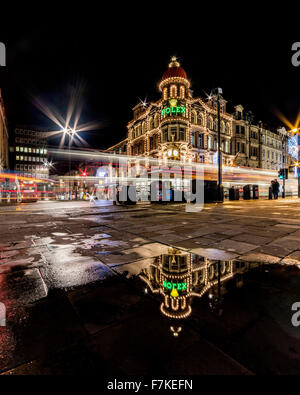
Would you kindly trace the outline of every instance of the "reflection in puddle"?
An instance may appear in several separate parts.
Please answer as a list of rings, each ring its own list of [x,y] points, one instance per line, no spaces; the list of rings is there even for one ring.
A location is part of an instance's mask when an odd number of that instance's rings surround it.
[[[226,291],[225,285],[228,280],[235,278],[235,286],[238,288],[243,285],[243,273],[250,268],[258,266],[258,264],[233,261],[210,260],[200,256],[173,248],[170,248],[167,254],[163,254],[146,262],[148,263],[142,267],[139,276],[141,280],[145,282],[147,286],[145,290],[146,294],[150,291],[154,294],[159,294],[162,300],[160,307],[160,312],[171,320],[170,329],[173,336],[177,337],[182,330],[182,321],[190,316],[192,312],[192,299],[196,297],[201,298],[206,294],[208,298],[208,303],[211,310],[223,314],[220,305],[223,296]],[[122,268],[130,271],[129,264]]]

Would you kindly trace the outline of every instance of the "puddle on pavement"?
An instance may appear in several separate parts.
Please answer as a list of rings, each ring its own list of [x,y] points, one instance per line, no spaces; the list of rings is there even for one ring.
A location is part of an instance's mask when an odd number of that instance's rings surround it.
[[[276,264],[266,264],[233,260],[213,260],[198,255],[173,248],[169,248],[168,252],[153,258],[144,259],[139,261],[114,267],[114,269],[129,279],[139,282],[145,294],[153,295],[159,302],[158,315],[162,316],[169,321],[169,334],[177,338],[183,331],[184,323],[193,317],[195,311],[195,320],[206,317],[200,326],[205,326],[205,321],[211,312],[220,321],[225,317],[224,322],[233,327],[239,327],[238,316],[245,301],[245,310],[251,310],[255,305],[260,312],[264,310],[266,314],[272,317],[284,332],[300,340],[300,335],[290,323],[292,303],[300,299],[300,269],[296,266],[287,266]],[[234,321],[230,321],[230,317],[234,317]],[[253,296],[253,306],[251,301]]]
[[[132,305],[136,305],[134,313],[121,324],[119,335],[110,335],[106,339],[112,340],[112,355],[117,349],[113,342],[124,342],[126,346],[126,333],[131,335],[131,325],[139,327],[140,343],[144,337],[152,344],[148,349],[145,345],[145,350],[155,350],[159,344],[164,344],[171,354],[187,343],[190,348],[184,364],[187,368],[191,353],[195,348],[196,355],[191,366],[197,366],[197,359],[201,353],[203,339],[207,339],[235,359],[256,372],[276,371],[276,366],[272,366],[273,361],[292,360],[291,364],[286,363],[287,369],[292,366],[291,374],[298,369],[300,360],[300,331],[291,325],[291,307],[294,302],[300,301],[300,271],[298,267],[231,260],[214,260],[192,253],[158,244],[140,246],[137,250],[143,255],[142,259],[113,266],[113,271],[104,264],[89,257],[76,253],[74,243],[58,249],[52,238],[50,243],[43,253],[48,263],[40,269],[32,269],[8,275],[0,274],[0,299],[6,306],[8,314],[6,331],[0,341],[0,346],[9,351],[0,360],[0,367],[9,366],[13,353],[17,354],[19,345],[25,340],[21,337],[31,329],[30,313],[40,305],[34,302],[55,303],[48,293],[49,288],[63,288],[68,291],[74,287],[76,295],[84,300],[76,305],[79,309],[81,319],[93,328],[105,328],[103,313],[109,323],[125,316]],[[159,336],[152,340],[143,335],[151,331],[148,326],[152,324]],[[108,252],[105,248],[97,253],[103,256],[114,254],[117,260],[123,251]],[[85,301],[85,295],[92,291],[86,287],[92,284],[97,296],[92,296]],[[43,321],[38,328],[44,333],[51,324],[47,321]],[[108,234],[98,234],[93,240],[109,241]],[[139,364],[146,355],[137,351],[136,357]],[[106,310],[101,312],[101,307],[108,306]],[[142,306],[151,306],[149,311]],[[115,272],[126,278],[121,279]],[[13,337],[18,333],[18,341]],[[273,352],[265,353],[265,348]],[[132,290],[127,293],[126,286]],[[64,237],[56,234],[55,238]],[[58,308],[53,304],[53,311]],[[102,292],[105,287],[110,290]],[[259,367],[260,358],[263,365]],[[84,286],[82,294],[80,286]],[[132,250],[127,255],[131,256]]]

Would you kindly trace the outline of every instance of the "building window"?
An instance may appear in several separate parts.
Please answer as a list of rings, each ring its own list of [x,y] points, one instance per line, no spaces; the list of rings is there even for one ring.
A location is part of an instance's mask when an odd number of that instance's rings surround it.
[[[152,130],[154,126],[153,119],[154,118],[150,117],[149,122],[149,130]]]
[[[203,133],[199,133],[198,136],[198,148],[204,148],[204,137]]]
[[[230,147],[229,142],[230,141],[226,140],[225,145],[225,153],[229,153],[230,151]]]
[[[226,134],[230,134],[230,125],[228,121],[226,124],[225,132]]]
[[[216,150],[218,149],[218,146],[217,139],[214,139],[214,145],[213,149]]]
[[[180,98],[182,98],[182,100],[185,96],[185,87],[184,86],[180,86]]]
[[[179,140],[181,141],[185,141],[186,139],[185,132],[185,128],[181,127],[179,129]]]
[[[212,142],[211,137],[209,134],[207,141],[207,144],[209,151],[212,147]]]
[[[195,132],[192,132],[191,135],[191,143],[194,148],[195,146]]]
[[[167,88],[164,88],[163,91],[163,96],[164,100],[167,100],[168,95]]]
[[[218,122],[217,118],[215,118],[214,123],[214,130],[217,131],[218,131]]]
[[[198,124],[202,126],[204,126],[204,118],[203,113],[199,113],[198,118]]]
[[[192,111],[191,114],[191,123],[193,124],[197,124],[197,115],[195,111]]]
[[[220,129],[221,133],[224,133],[225,131],[225,124],[223,120],[221,122]]]
[[[177,95],[177,86],[175,85],[171,85],[170,92],[170,96],[172,97],[176,97]]]
[[[16,156],[16,160],[19,161],[19,156]]]
[[[208,128],[212,130],[213,128],[213,120],[211,116],[208,118]]]

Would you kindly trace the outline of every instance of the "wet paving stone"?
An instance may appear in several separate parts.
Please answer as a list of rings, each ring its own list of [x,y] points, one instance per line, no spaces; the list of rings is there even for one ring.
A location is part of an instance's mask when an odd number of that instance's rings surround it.
[[[143,294],[131,286],[119,276],[114,276],[101,284],[101,286],[89,287],[68,292],[68,298],[78,315],[85,328],[90,334],[94,334],[108,326],[114,325],[119,321],[126,320],[138,312],[145,311],[146,305]]]
[[[0,338],[1,342],[0,371],[4,371],[38,358],[46,359],[49,354],[69,346],[85,336],[85,332],[80,323],[68,300],[65,296],[48,298],[32,305],[22,306],[22,309],[16,311],[13,317],[8,317],[7,327],[0,328],[1,334]],[[9,332],[9,333],[2,342],[2,333]],[[8,315],[11,311],[8,307]]]
[[[0,217],[0,301],[5,303],[7,311],[7,327],[0,327],[0,348],[5,351],[0,355],[0,371],[6,374],[96,374],[100,371],[106,374],[171,374],[296,374],[299,369],[299,330],[291,325],[291,305],[300,298],[300,283],[299,226],[297,216],[298,205],[290,204],[288,216],[277,214],[286,208],[267,202],[240,202],[222,205],[207,205],[201,213],[186,213],[184,206],[149,207],[134,211],[125,209],[85,207],[70,209],[37,210],[34,214],[26,205],[26,211]],[[190,293],[185,293],[185,287],[189,287]]]
[[[47,263],[40,269],[48,288],[67,288],[81,286],[90,283],[102,281],[111,276],[112,274],[111,270],[98,260],[88,256],[85,257],[80,254],[74,252],[75,248],[73,247],[66,247],[59,250],[55,249],[43,252],[43,256]]]

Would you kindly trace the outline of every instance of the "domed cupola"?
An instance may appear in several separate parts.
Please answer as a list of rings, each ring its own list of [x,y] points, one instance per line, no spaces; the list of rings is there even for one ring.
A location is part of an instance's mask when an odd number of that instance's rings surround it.
[[[167,100],[171,98],[178,98],[185,99],[188,95],[188,90],[190,86],[190,82],[189,81],[186,73],[184,69],[180,65],[176,57],[172,57],[168,69],[164,73],[162,77],[161,81],[159,85],[159,89],[163,94],[163,99]]]

